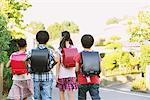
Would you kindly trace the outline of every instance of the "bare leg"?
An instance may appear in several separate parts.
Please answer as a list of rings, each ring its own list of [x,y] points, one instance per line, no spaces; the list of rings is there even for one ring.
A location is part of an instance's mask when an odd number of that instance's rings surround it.
[[[65,100],[64,91],[60,91],[60,100]]]
[[[75,91],[71,90],[69,91],[68,89],[67,93],[68,97],[68,100],[74,100],[74,97]]]

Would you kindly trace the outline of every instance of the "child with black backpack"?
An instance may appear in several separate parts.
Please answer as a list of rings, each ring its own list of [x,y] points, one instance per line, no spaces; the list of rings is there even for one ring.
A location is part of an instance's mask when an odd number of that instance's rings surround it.
[[[75,56],[74,59],[76,63],[76,67],[77,79],[79,85],[78,86],[78,100],[86,100],[86,94],[89,90],[89,92],[91,96],[92,100],[99,100],[101,99],[99,95],[99,87],[100,79],[99,81],[100,76],[99,78],[100,70],[100,57],[98,52],[91,50],[91,48],[94,42],[94,37],[93,39],[92,35],[86,34],[84,35],[83,35],[81,39],[81,43],[84,49],[82,52],[78,53],[79,54]]]
[[[8,99],[11,100],[27,100],[27,98],[33,95],[33,83],[31,79],[31,77],[27,70],[26,63],[27,54],[26,53],[26,47],[27,45],[26,40],[21,38],[21,39],[18,40],[17,44],[19,51],[15,52],[11,54],[10,59],[7,64],[6,67],[11,67],[13,76],[12,81],[13,79],[13,83],[8,95]]]
[[[53,72],[50,70],[52,69],[54,64],[53,62],[56,61],[56,58],[54,58],[54,53],[52,49],[46,47],[46,43],[48,42],[49,38],[49,33],[46,31],[39,31],[36,35],[36,39],[38,42],[39,43],[38,46],[30,51],[29,50],[28,57],[28,62],[30,63],[31,67],[31,73],[34,84],[34,100],[52,100],[52,85],[54,77],[53,76]]]

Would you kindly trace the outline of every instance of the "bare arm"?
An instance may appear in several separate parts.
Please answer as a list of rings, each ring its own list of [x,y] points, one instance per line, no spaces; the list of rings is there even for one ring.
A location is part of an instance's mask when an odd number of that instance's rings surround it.
[[[57,63],[56,66],[56,82],[57,80],[59,75],[60,65],[61,64],[60,55],[58,53],[57,56],[55,59]]]
[[[79,70],[79,63],[76,62],[76,64],[75,71],[78,72]]]
[[[9,60],[6,65],[7,68],[12,67],[10,65],[11,61]]]

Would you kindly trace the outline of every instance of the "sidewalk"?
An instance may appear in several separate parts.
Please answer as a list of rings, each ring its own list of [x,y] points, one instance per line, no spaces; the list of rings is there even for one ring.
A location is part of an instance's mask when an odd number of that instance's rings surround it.
[[[130,84],[132,83],[128,82],[126,83],[114,83],[107,86],[105,87],[108,88],[122,91],[131,91],[131,87]]]
[[[150,90],[144,91],[132,91],[131,88],[131,82],[128,82],[124,83],[114,83],[109,85],[104,88],[107,88],[112,89],[125,92],[139,93],[141,93],[144,94],[142,93],[146,94],[150,94]]]

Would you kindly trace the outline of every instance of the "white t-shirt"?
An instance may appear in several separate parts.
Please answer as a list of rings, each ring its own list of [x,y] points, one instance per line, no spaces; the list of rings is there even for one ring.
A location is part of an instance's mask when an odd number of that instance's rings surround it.
[[[59,49],[58,52],[59,53],[61,57],[61,61],[59,73],[59,78],[65,78],[72,77],[76,77],[75,72],[75,67],[65,68],[62,62],[62,54]]]

